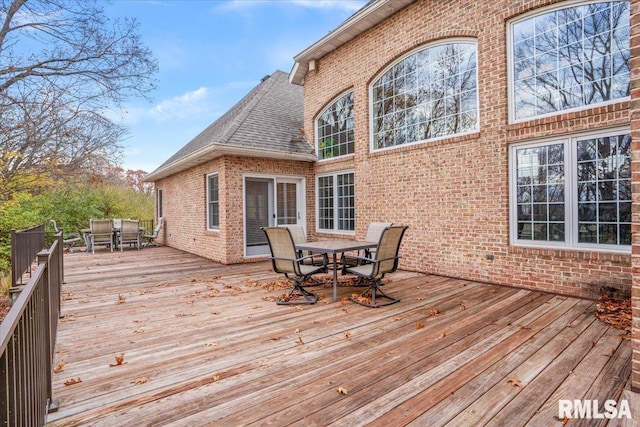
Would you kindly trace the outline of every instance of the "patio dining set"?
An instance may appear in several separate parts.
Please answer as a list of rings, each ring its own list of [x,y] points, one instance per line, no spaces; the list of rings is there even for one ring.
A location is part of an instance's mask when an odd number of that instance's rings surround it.
[[[114,247],[118,247],[123,252],[125,245],[139,249],[144,245],[154,244],[161,227],[162,221],[155,227],[152,234],[147,234],[145,228],[140,225],[140,220],[132,219],[90,219],[90,228],[82,229],[81,231],[87,250],[95,254],[96,246],[107,246],[113,252]]]
[[[328,240],[307,242],[305,232],[301,225],[287,225],[276,227],[263,227],[270,247],[273,270],[293,280],[293,286],[287,295],[277,299],[278,305],[313,304],[318,301],[318,295],[304,288],[321,283],[312,280],[314,275],[333,271],[333,300],[337,301],[338,273],[340,269],[343,275],[355,275],[360,279],[355,283],[366,285],[366,289],[359,295],[354,294],[350,298],[353,302],[370,307],[378,307],[395,303],[400,300],[383,292],[380,288],[383,284],[382,280],[384,276],[397,270],[398,266],[400,245],[408,226],[394,226],[390,223],[371,223],[364,240]]]

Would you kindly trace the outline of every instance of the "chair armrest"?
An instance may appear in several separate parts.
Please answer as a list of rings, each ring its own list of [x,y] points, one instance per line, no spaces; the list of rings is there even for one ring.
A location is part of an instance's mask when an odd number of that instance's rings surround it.
[[[369,263],[374,263],[378,261],[374,259],[363,256],[351,255],[345,255],[351,260],[356,260],[358,264],[360,264],[364,262]],[[346,256],[343,254],[342,259]]]

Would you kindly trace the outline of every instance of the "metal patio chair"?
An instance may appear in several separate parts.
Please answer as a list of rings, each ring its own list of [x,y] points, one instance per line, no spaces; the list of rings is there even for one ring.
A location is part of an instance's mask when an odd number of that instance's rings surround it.
[[[358,259],[358,265],[344,268],[344,272],[348,274],[354,274],[367,280],[370,284],[360,295],[349,298],[358,304],[370,307],[378,307],[395,303],[401,301],[384,293],[380,288],[383,284],[382,280],[385,274],[393,272],[397,270],[399,257],[398,253],[403,236],[409,226],[395,226],[385,228],[382,232],[380,239],[373,257],[353,257]],[[377,302],[380,298],[388,301],[381,303]]]
[[[135,247],[139,250],[141,246],[142,234],[140,228],[140,220],[122,219],[120,229],[118,233],[118,242],[121,253],[125,244],[135,245]]]
[[[302,283],[315,274],[328,272],[327,265],[311,265],[303,263],[311,256],[299,257],[296,251],[293,238],[289,229],[285,227],[263,227],[261,228],[265,233],[270,247],[273,270],[277,273],[283,273],[285,277],[294,281],[294,283],[286,298],[279,297],[277,300],[278,305],[313,304],[318,301],[318,296],[304,289]]]
[[[373,222],[369,224],[364,240],[368,242],[378,243],[382,233],[386,228],[391,227],[393,223],[389,222]],[[341,263],[343,267],[343,274],[346,274],[344,268],[356,266],[363,260],[356,258],[362,256],[361,252],[355,256],[344,253],[341,258]],[[375,256],[375,249],[366,249],[364,252],[364,258],[371,258]]]
[[[313,255],[310,251],[304,250],[297,251],[298,258],[305,258],[303,262],[304,264],[315,265],[328,265],[328,258],[327,254],[319,254]],[[296,224],[286,224],[281,226],[289,229],[295,245],[301,244],[307,242],[306,234],[302,225]]]
[[[143,243],[143,247],[154,246],[158,246],[157,242],[156,244],[156,239],[158,238],[160,231],[163,225],[163,222],[164,218],[160,218],[158,223],[153,230],[151,234],[143,234],[142,239]]]
[[[95,253],[95,249],[96,245],[103,245],[108,246],[113,253],[113,225],[112,220],[108,219],[90,219],[90,235],[91,249],[93,254]]]

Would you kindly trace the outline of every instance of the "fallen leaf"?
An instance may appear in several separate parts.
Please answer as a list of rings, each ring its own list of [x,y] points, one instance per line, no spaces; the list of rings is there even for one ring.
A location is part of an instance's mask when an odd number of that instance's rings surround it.
[[[304,343],[302,339],[303,338],[299,336],[298,339],[297,344],[299,345],[303,345]]]
[[[531,329],[529,326],[521,325],[520,324],[520,329]]]
[[[443,331],[440,335],[438,339],[442,339],[442,338],[446,337],[446,332]]]
[[[344,332],[344,336],[348,339],[351,337],[351,333],[347,331],[348,332]]]
[[[110,367],[113,367],[122,365],[128,363],[124,361],[124,353],[122,353],[118,356],[115,356],[116,363],[114,364],[109,364]]]
[[[337,387],[337,391],[341,394],[346,395],[348,394],[348,390],[344,387]]]
[[[121,304],[125,303],[126,299],[122,294],[119,294],[117,299],[116,304]]]
[[[520,380],[516,378],[509,378],[508,380],[507,378],[507,383],[510,383],[514,385],[512,386],[522,387],[522,384]]]
[[[68,386],[76,384],[82,382],[82,381],[80,377],[79,377],[76,379],[72,378],[65,381],[64,384],[66,386]]]
[[[300,333],[300,328],[296,328],[295,331],[296,334]]]
[[[141,377],[139,377],[133,380],[132,383],[135,384],[141,384],[145,383],[149,381],[149,378],[145,376]]]
[[[218,343],[216,342],[209,342],[211,343],[207,343],[206,346],[209,347],[213,347],[218,346]]]
[[[423,329],[425,326],[426,325],[422,322],[418,322],[416,325],[416,330]]]
[[[65,366],[66,362],[63,360],[61,360],[56,366],[53,370],[53,373],[59,373],[63,371],[63,367]]]
[[[435,316],[439,314],[439,310],[433,308],[429,310],[429,315],[431,316]]]

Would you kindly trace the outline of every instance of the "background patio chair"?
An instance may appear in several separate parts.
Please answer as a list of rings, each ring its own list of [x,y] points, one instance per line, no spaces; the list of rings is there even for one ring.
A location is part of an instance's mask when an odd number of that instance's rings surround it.
[[[139,224],[140,224],[139,220],[123,219],[121,222],[121,227],[118,233],[118,242],[121,253],[125,244],[133,244],[139,250],[141,246],[142,235]]]
[[[373,222],[369,224],[364,240],[368,242],[377,243],[379,242],[382,232],[387,228],[392,226],[392,222]],[[357,253],[355,257],[351,254],[342,254],[341,261],[343,268],[343,274],[346,274],[344,268],[355,266],[362,262],[362,258],[357,259],[363,255],[361,253]],[[366,249],[364,252],[364,258],[371,258],[375,256],[376,249]]]
[[[298,258],[305,258],[303,262],[304,264],[315,265],[328,265],[328,258],[327,254],[319,254],[313,255],[310,251],[304,250],[298,250]],[[295,245],[301,244],[307,242],[306,234],[302,225],[294,224],[285,224],[280,226],[289,229]]]
[[[155,227],[152,232],[152,234],[143,234],[142,239],[143,243],[143,247],[154,246],[158,246],[157,242],[156,244],[156,238],[157,240],[159,234],[162,227],[164,218],[160,218],[158,223]]]
[[[293,238],[289,229],[285,227],[264,227],[260,228],[265,232],[270,247],[273,270],[277,273],[282,273],[289,279],[293,280],[294,284],[287,297],[277,299],[277,304],[282,305],[305,304],[314,304],[318,299],[317,295],[308,291],[303,288],[302,283],[313,275],[327,272],[327,265],[325,264],[320,266],[304,264],[304,261],[311,257],[298,257]]]
[[[100,220],[94,219],[90,219],[90,234],[91,248],[93,255],[95,252],[96,245],[103,245],[108,246],[113,253],[113,226],[112,221],[108,219]]]
[[[74,244],[83,241],[78,232],[67,233],[66,238],[63,234],[63,246],[71,253],[73,252],[73,248]],[[54,227],[55,233],[59,232],[56,221],[52,219],[50,221]]]
[[[349,274],[355,274],[369,281],[370,285],[358,296],[352,296],[350,299],[356,303],[370,307],[378,307],[395,303],[400,300],[387,295],[378,288],[383,285],[382,279],[385,274],[393,272],[397,270],[399,257],[398,255],[401,242],[404,234],[408,226],[392,226],[384,229],[382,233],[378,244],[374,256],[370,258],[364,257],[358,257],[360,262],[355,266],[349,267],[345,267],[344,271]],[[388,300],[382,304],[378,302],[379,298]]]

